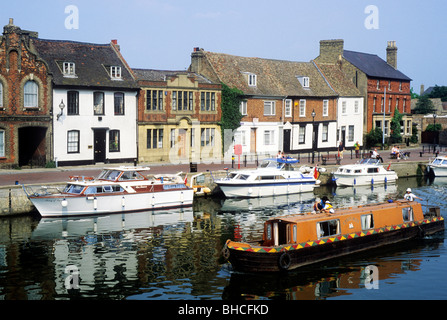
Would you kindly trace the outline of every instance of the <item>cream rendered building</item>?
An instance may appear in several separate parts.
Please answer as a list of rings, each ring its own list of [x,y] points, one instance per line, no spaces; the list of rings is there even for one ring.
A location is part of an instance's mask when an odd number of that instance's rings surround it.
[[[138,102],[139,107],[138,114],[138,159],[140,163],[153,162],[185,163],[191,162],[200,163],[220,162],[222,153],[221,134],[219,123],[221,116],[221,86],[197,74],[184,71],[169,71],[142,69],[133,69],[140,87]]]

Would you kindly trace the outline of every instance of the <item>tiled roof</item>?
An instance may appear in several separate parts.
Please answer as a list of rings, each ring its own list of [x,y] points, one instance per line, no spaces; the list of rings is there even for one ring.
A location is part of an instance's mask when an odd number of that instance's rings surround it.
[[[33,38],[31,42],[38,53],[48,64],[53,76],[53,81],[56,86],[68,86],[99,87],[129,89],[136,89],[137,85],[131,74],[111,44],[97,44],[58,40],[49,40]],[[71,62],[75,63],[75,77],[65,77],[62,71],[63,62]],[[117,66],[121,67],[121,80],[112,80],[110,74],[110,66]]]
[[[169,77],[175,77],[183,74],[189,77],[193,77],[200,83],[211,83],[211,81],[203,76],[192,72],[185,71],[165,70],[143,69],[136,68],[132,68],[136,78],[136,80],[157,81],[165,81]]]
[[[333,89],[341,96],[347,97],[349,96],[354,97],[363,96],[351,80],[347,78],[343,72],[340,68],[338,64],[317,63],[317,65],[320,70],[323,74]]]
[[[381,78],[402,80],[407,81],[411,81],[411,79],[398,70],[395,69],[391,66],[385,61],[376,55],[352,51],[344,50],[343,53],[343,57],[366,74],[371,77]]]
[[[225,54],[202,51],[220,81],[231,87],[235,87],[243,91],[246,95],[261,96],[313,96],[320,97],[337,95],[327,84],[318,70],[312,62],[298,62],[258,58],[243,57]],[[309,88],[303,88],[297,77],[309,77]],[[249,86],[248,81],[248,74],[256,74],[256,86]]]

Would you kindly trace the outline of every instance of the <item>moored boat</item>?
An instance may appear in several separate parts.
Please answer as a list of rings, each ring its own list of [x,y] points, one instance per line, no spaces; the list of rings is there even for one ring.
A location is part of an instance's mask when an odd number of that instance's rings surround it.
[[[42,217],[74,216],[111,213],[173,208],[192,206],[193,198],[193,190],[185,185],[181,177],[177,175],[160,175],[148,177],[144,173],[151,169],[147,167],[117,167],[115,168],[105,168],[97,178],[87,177],[72,177],[62,192],[58,191],[54,193],[48,192],[49,189],[44,189],[44,192],[30,192],[30,187],[22,186],[25,192]]]
[[[284,159],[279,158],[264,159],[258,168],[251,170],[243,170],[231,171],[225,178],[214,181],[228,198],[239,197],[254,197],[275,196],[300,193],[313,191],[315,187],[319,185],[318,174],[318,169],[302,167],[298,166],[299,160],[291,158]]]
[[[386,170],[378,159],[367,158],[361,160],[359,163],[347,165],[343,165],[338,168],[336,172],[333,172],[333,176],[337,186],[371,185],[385,183],[392,183],[396,181],[398,177],[395,171],[389,169],[389,166]]]
[[[444,220],[440,213],[440,207],[431,206],[424,214],[421,203],[399,200],[394,202],[389,202],[337,209],[334,214],[299,214],[274,217],[265,222],[262,240],[255,242],[238,242],[227,240],[222,252],[224,257],[230,262],[234,270],[246,272],[270,272],[290,270],[311,264],[374,248],[436,233],[444,230]]]
[[[429,171],[431,171],[435,177],[447,177],[447,156],[438,156],[433,159],[431,159],[427,167]]]

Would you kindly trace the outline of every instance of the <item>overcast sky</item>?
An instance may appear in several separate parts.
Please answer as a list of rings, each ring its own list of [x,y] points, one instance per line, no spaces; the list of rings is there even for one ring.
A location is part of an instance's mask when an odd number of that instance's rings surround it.
[[[24,0],[2,2],[0,14],[0,24],[7,25],[10,18],[14,18],[14,24],[26,30],[38,31],[40,38],[98,43],[108,43],[113,39],[117,39],[124,57],[131,67],[152,69],[183,70],[189,67],[191,52],[195,46],[210,51],[249,57],[256,57],[297,61],[309,61],[319,55],[319,40],[344,39],[344,49],[376,54],[386,60],[386,41],[395,40],[398,48],[398,69],[412,79],[412,86],[417,94],[422,83],[427,87],[437,85],[447,85],[446,73],[447,69],[447,21],[446,17],[447,1],[443,0],[369,0],[313,1],[293,0],[138,0],[46,0],[34,1]]]

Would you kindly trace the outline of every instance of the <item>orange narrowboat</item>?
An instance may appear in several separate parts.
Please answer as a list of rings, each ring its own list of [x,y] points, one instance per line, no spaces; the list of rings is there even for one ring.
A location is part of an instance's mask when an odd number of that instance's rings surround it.
[[[346,208],[339,208],[332,214],[323,213],[315,214],[299,214],[280,216],[271,218],[265,222],[262,240],[251,243],[244,243],[227,240],[222,252],[224,258],[230,262],[234,270],[245,272],[270,272],[291,270],[307,265],[370,249],[436,233],[444,230],[444,219],[440,214],[440,207],[430,206],[424,213],[420,203],[412,201],[398,200],[399,201],[364,205]]]

